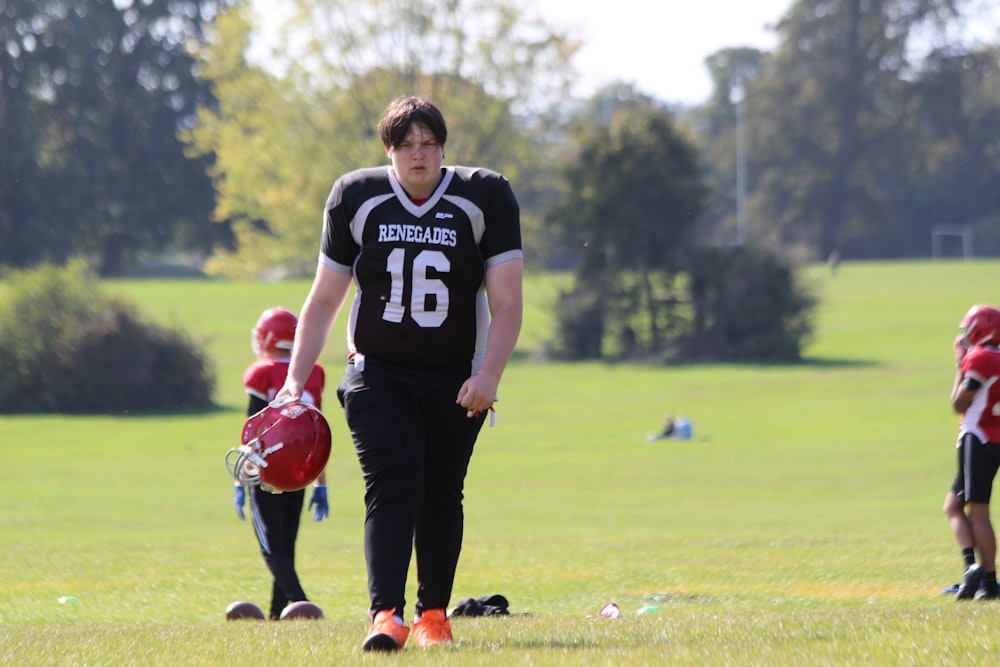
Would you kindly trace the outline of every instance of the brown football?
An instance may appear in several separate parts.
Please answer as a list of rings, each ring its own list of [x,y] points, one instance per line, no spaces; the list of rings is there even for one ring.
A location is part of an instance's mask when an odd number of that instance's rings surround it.
[[[319,606],[309,601],[298,601],[292,603],[285,607],[280,616],[280,620],[307,619],[311,619],[316,620],[321,619],[325,616]]]
[[[265,616],[261,608],[252,602],[244,601],[238,601],[230,604],[226,609],[226,620],[233,620],[250,619],[257,620],[265,620]]]

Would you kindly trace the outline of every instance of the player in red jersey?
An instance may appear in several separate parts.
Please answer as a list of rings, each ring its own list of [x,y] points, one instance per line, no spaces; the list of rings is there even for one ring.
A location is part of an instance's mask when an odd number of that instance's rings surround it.
[[[277,620],[286,605],[292,602],[307,600],[295,567],[295,548],[306,490],[274,494],[256,485],[250,487],[250,509],[253,526],[264,560],[273,576],[272,595],[269,618]],[[252,332],[252,347],[258,359],[245,370],[242,382],[249,397],[248,416],[254,415],[268,406],[286,380],[297,323],[296,315],[285,309],[278,307],[266,310],[259,318]],[[307,376],[300,400],[320,408],[325,381],[324,369],[315,363]],[[315,508],[314,519],[319,522],[329,514],[324,471],[316,481],[308,508]],[[246,499],[245,488],[237,482],[234,490],[236,511],[240,519],[245,519],[244,507]]]
[[[996,538],[990,517],[990,504],[993,481],[1000,466],[1000,350],[1000,310],[990,305],[974,305],[961,322],[962,335],[955,342],[957,370],[951,394],[951,406],[961,416],[958,443],[958,473],[946,500],[945,511],[968,566],[956,593],[957,599],[994,599],[1000,596],[996,575]],[[971,565],[969,547],[974,547]],[[978,553],[979,563],[974,562],[974,553]]]
[[[378,127],[390,165],[353,171],[337,179],[326,204],[319,265],[301,314],[288,378],[278,397],[300,397],[309,370],[321,351],[353,281],[356,295],[348,313],[348,364],[338,390],[365,481],[365,547],[372,625],[361,646],[365,650],[401,650],[410,633],[403,620],[407,575],[412,553],[416,554],[417,586],[413,635],[420,646],[452,642],[451,627],[446,615],[462,543],[464,481],[478,433],[495,400],[501,376],[514,350],[521,324],[523,263],[518,203],[506,178],[488,169],[443,165],[448,130],[440,110],[425,98],[407,97],[390,103]]]

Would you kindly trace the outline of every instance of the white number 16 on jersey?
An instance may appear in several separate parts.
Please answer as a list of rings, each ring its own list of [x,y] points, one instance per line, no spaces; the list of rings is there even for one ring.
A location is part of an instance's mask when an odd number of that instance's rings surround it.
[[[410,311],[412,319],[422,328],[440,327],[448,316],[449,298],[447,287],[441,280],[427,277],[428,267],[442,273],[450,271],[450,262],[441,251],[431,250],[421,250],[415,258],[412,265],[411,280],[412,285],[410,303]],[[387,270],[391,277],[390,295],[383,312],[383,320],[395,323],[401,323],[407,309],[403,305],[405,253],[404,249],[396,248],[387,257]],[[426,311],[427,295],[434,295],[436,303],[434,310]]]

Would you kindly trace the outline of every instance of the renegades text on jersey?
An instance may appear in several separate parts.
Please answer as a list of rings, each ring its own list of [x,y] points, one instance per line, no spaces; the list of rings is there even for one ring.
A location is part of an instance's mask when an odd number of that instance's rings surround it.
[[[976,392],[972,402],[962,416],[960,434],[971,433],[977,436],[981,442],[1000,444],[1000,349],[993,347],[975,346],[970,349],[962,359],[960,367],[964,377],[973,379],[979,382],[981,386]]]
[[[411,201],[388,166],[356,170],[341,177],[335,183],[326,204],[320,261],[335,271],[353,274],[357,292],[348,319],[348,350],[391,364],[412,368],[446,370],[478,370],[485,348],[489,314],[483,285],[486,268],[522,257],[518,205],[507,180],[496,172],[481,168],[443,167],[442,180],[431,197],[419,205]]]

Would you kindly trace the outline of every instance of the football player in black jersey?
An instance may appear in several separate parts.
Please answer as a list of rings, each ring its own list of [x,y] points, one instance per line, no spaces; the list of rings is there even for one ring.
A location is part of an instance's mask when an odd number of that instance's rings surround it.
[[[426,98],[406,97],[391,102],[378,128],[390,165],[353,171],[336,179],[325,207],[321,248],[315,279],[301,311],[289,373],[279,396],[299,397],[353,283],[356,293],[348,313],[348,363],[338,391],[366,484],[364,537],[372,626],[362,645],[365,650],[399,650],[410,634],[404,622],[405,589],[412,552],[416,557],[417,585],[413,635],[420,646],[453,642],[447,615],[463,534],[463,484],[477,436],[496,399],[501,376],[514,350],[522,319],[522,258],[519,207],[508,181],[496,172],[479,167],[443,166],[448,129],[440,110]]]

